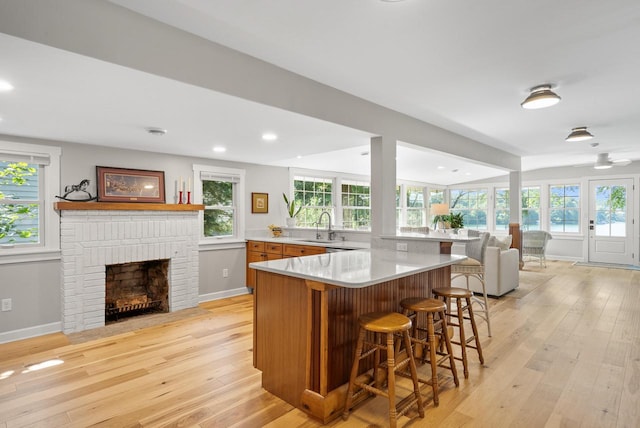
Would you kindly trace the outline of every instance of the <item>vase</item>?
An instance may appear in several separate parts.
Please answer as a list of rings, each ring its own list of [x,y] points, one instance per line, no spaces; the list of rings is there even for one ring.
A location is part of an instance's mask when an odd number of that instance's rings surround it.
[[[288,217],[290,218],[286,218],[286,223],[287,227],[292,228],[296,226],[296,221],[295,217]]]

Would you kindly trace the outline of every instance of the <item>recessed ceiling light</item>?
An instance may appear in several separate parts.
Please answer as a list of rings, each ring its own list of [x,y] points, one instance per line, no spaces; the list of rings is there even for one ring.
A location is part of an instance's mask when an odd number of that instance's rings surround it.
[[[217,146],[213,148],[213,151],[218,153],[222,153],[226,152],[226,148],[221,146]]]
[[[298,159],[300,159],[304,156],[300,155],[297,155],[296,158]]]
[[[2,80],[0,80],[0,92],[4,92],[13,90],[15,88],[9,82]]]
[[[438,166],[437,169],[439,170],[443,170],[447,168],[444,166]]]
[[[369,151],[364,151],[359,154],[362,156],[367,156],[369,155]]]
[[[274,133],[265,133],[262,135],[262,139],[265,141],[273,141],[277,140],[278,136]]]
[[[146,129],[149,134],[156,136],[161,136],[166,134],[167,132],[167,130],[165,129],[153,127],[151,127]]]

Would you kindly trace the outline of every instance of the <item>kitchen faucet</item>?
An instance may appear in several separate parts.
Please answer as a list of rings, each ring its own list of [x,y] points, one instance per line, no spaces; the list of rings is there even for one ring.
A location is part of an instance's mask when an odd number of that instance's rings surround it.
[[[328,239],[331,240],[335,239],[335,233],[336,232],[331,229],[331,216],[329,212],[327,211],[323,211],[318,218],[318,219],[316,223],[316,239],[320,239],[321,236],[319,232],[318,233],[318,228],[321,222],[323,216],[326,214],[328,218],[328,226],[327,230],[328,234]]]

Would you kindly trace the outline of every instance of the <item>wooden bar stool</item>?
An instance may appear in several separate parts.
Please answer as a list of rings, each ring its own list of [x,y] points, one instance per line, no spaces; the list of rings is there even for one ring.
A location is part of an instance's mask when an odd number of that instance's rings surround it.
[[[455,385],[459,387],[459,382],[447,326],[446,315],[446,304],[439,299],[417,297],[403,299],[400,303],[405,316],[412,320],[412,327],[411,342],[422,347],[422,362],[428,361],[431,367],[431,381],[419,377],[419,381],[432,386],[434,405],[439,405],[438,393],[439,383],[438,385],[437,367],[442,367],[450,370],[453,376]],[[426,326],[418,320],[419,314],[424,314],[426,318]],[[441,343],[445,343],[446,353],[442,349]],[[427,361],[426,354],[428,348],[429,356]],[[448,365],[444,364],[448,359]]]
[[[467,347],[477,350],[479,358],[481,364],[484,364],[484,360],[472,306],[472,297],[473,293],[467,289],[455,287],[445,287],[441,288],[434,288],[432,291],[435,296],[442,299],[446,305],[447,309],[446,315],[457,319],[457,323],[450,319],[449,324],[454,327],[458,327],[460,341],[451,340],[451,342],[460,346],[462,357],[455,357],[453,358],[463,361],[464,377],[468,379],[468,374]],[[469,320],[472,327],[473,335],[467,338],[465,334],[464,323],[465,320]],[[456,311],[452,312],[452,300],[455,300]],[[468,343],[475,341],[475,346]],[[465,312],[469,314],[466,317]]]
[[[408,331],[412,324],[410,319],[400,313],[390,312],[377,312],[360,315],[359,320],[359,333],[354,360],[351,372],[343,416],[344,421],[348,418],[350,409],[354,401],[366,392],[387,397],[389,402],[389,409],[390,427],[395,428],[397,424],[397,418],[403,415],[412,405],[417,404],[420,417],[424,418],[424,410],[419,388],[416,366],[412,353],[407,351],[407,357],[401,361],[396,363],[395,359],[394,340],[395,334],[400,334],[403,339],[406,349],[411,349],[411,343]],[[408,363],[413,383],[413,393],[406,397],[396,404],[395,396],[396,388],[395,374],[397,370],[402,370]],[[368,383],[357,381],[360,361],[366,358],[374,353],[373,380]],[[387,367],[387,390],[383,390],[377,375],[378,368]],[[374,342],[365,341],[366,332],[373,332],[375,337]],[[380,363],[380,350],[386,351],[386,363]],[[380,338],[386,338],[385,343],[380,343]],[[361,388],[355,392],[356,387]]]

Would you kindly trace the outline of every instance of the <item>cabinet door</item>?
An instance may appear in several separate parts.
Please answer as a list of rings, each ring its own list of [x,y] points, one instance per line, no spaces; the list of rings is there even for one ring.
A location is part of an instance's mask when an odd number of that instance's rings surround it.
[[[281,256],[282,254],[283,245],[279,243],[277,243],[265,242],[265,252],[272,255],[276,255]],[[271,257],[270,260],[272,259]]]
[[[258,262],[267,260],[267,254],[263,252],[255,251],[247,251],[247,258],[246,281],[246,286],[251,288],[255,287],[256,283],[256,270],[249,268],[249,264],[253,262]]]

